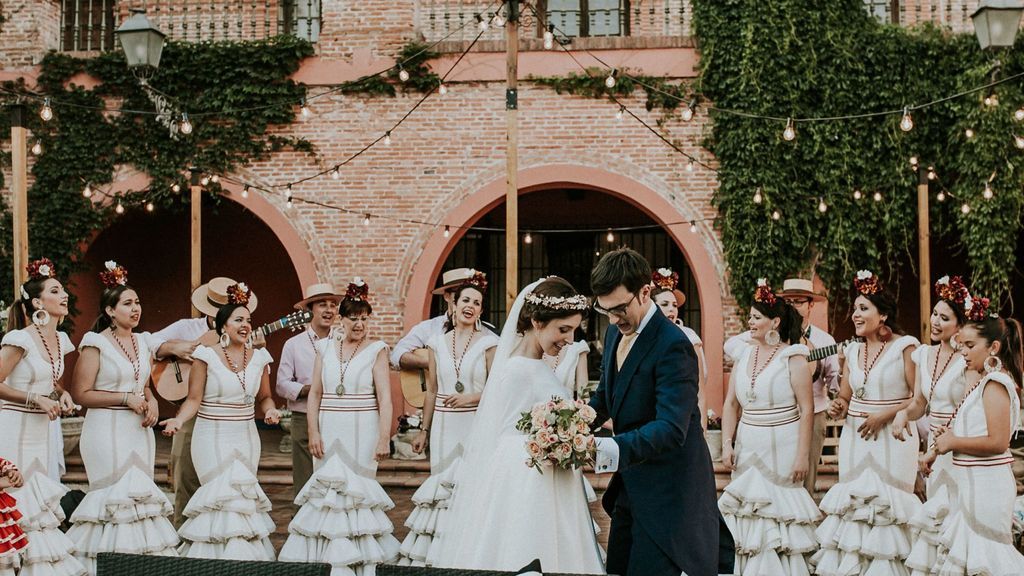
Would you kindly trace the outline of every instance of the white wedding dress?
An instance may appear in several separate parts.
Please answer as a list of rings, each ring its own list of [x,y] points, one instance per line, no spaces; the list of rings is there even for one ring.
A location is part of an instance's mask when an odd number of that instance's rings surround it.
[[[527,412],[537,403],[568,396],[566,389],[543,360],[511,355],[519,340],[514,328],[525,297],[540,281],[524,289],[518,297],[506,322],[463,460],[456,478],[458,489],[453,496],[450,510],[439,530],[442,536],[436,566],[488,570],[516,570],[539,558],[545,572],[599,574],[604,570],[582,479],[578,471],[547,468],[541,473],[526,465],[525,435],[514,428],[522,412]]]

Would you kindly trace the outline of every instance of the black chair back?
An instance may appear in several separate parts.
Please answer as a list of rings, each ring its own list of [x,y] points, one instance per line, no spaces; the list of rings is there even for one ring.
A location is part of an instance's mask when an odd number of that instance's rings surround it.
[[[290,562],[219,560],[111,553],[100,553],[97,558],[97,576],[330,576],[331,566],[325,563],[294,563]]]

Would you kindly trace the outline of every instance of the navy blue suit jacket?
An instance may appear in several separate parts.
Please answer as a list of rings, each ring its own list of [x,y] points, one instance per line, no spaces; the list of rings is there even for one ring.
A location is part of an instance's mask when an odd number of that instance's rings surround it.
[[[598,414],[596,426],[610,418],[614,420],[615,440],[619,449],[619,464],[603,500],[604,507],[611,515],[617,495],[624,489],[628,495],[634,521],[639,524],[669,558],[690,576],[718,574],[719,546],[719,517],[713,465],[703,436],[697,404],[698,383],[696,355],[688,337],[657,310],[637,337],[620,370],[616,362],[616,350],[622,336],[615,326],[609,327],[605,339],[600,384],[589,402]]]

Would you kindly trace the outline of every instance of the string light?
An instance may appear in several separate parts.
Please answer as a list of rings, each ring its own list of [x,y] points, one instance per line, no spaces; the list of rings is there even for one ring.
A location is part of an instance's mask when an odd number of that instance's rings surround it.
[[[286,205],[289,210],[293,207],[293,195],[291,185],[289,184],[286,191]]]
[[[933,166],[929,166],[928,171],[926,176],[929,181],[933,181],[935,180],[937,176],[935,170]]]
[[[172,192],[176,193],[180,193],[181,189],[180,185],[178,183],[174,183],[171,187]]]
[[[915,170],[917,170],[919,163],[918,157],[916,156],[911,156],[909,160],[911,167]]]
[[[50,98],[46,97],[44,100],[44,104],[40,111],[40,117],[43,121],[48,122],[53,119],[53,111],[50,105]]]
[[[399,69],[398,76],[401,82],[406,82],[409,80],[410,76],[408,71],[406,71],[399,63]]]
[[[120,200],[119,200],[115,207],[115,212],[120,215],[124,213],[125,209]]]
[[[504,17],[499,11],[495,12],[492,20],[493,24],[497,27],[504,27],[506,21]]]
[[[1024,107],[1017,109],[1014,113],[1014,117],[1016,121],[1024,121]]]
[[[694,161],[691,159],[687,162],[686,167],[686,171],[689,172],[693,172],[694,170],[695,165]]]
[[[625,107],[621,105],[620,106],[615,116],[617,120],[621,121],[623,119],[624,115]]]
[[[93,194],[93,192],[89,183],[86,183],[86,185],[83,190],[82,193],[83,197],[87,198],[91,198]]]
[[[338,180],[340,177],[340,171],[338,166],[335,166],[333,170],[331,172],[331,178],[334,180]]]
[[[762,191],[761,187],[758,187],[755,192],[753,198],[753,202],[756,204],[760,204],[763,202],[763,198]]]
[[[783,139],[786,141],[792,141],[796,138],[796,133],[794,123],[792,118],[788,118],[786,126],[782,134]]]
[[[967,215],[970,211],[970,206],[966,203],[964,203],[961,207],[961,213]]]
[[[606,238],[607,242],[612,243],[615,241],[614,235],[610,228],[607,233]]]
[[[451,233],[450,231],[450,227],[449,225],[445,225],[443,235],[445,239],[449,238]]]
[[[182,134],[188,135],[193,132],[193,126],[188,117],[187,113],[183,112],[179,129]]]
[[[369,226],[370,224],[370,214],[366,213],[364,216],[363,222],[364,226]]]
[[[1019,149],[1024,149],[1024,138],[1019,135],[1014,135],[1014,140],[1015,146]]]
[[[827,212],[828,207],[827,205],[822,198],[819,198],[818,209],[819,213],[823,213]]]
[[[38,142],[35,142],[31,148],[31,153],[36,156],[39,156],[42,152],[42,148],[41,144],[37,141]]]
[[[904,107],[903,114],[899,124],[900,129],[905,132],[909,132],[914,128],[914,123],[909,110],[909,107]]]
[[[689,228],[690,232],[696,234],[698,230],[697,229],[696,222],[691,220]]]
[[[983,197],[987,200],[989,200],[993,198],[994,194],[988,182],[986,182],[985,187],[983,193]]]
[[[771,216],[773,220],[777,221],[781,219],[781,215],[780,210],[776,209],[772,212]]]
[[[553,34],[554,25],[549,23],[548,28],[543,35],[543,43],[544,49],[549,50],[553,48],[554,38],[554,32]]]
[[[855,189],[853,193],[853,197],[856,201],[860,201],[861,200],[863,196],[862,192],[858,189]]]
[[[944,191],[939,191],[936,197],[936,199],[940,202],[944,202],[946,198],[946,195]]]
[[[241,193],[242,198],[245,199],[249,197],[249,192],[250,188],[249,185],[245,185]]]
[[[203,176],[200,181],[200,183],[203,187],[208,186],[210,182],[210,178],[207,176]]]
[[[882,200],[882,196],[881,192],[877,191],[876,191],[873,196],[873,200],[876,202],[881,202]]]
[[[972,128],[966,128],[964,133],[966,138],[968,139],[972,139],[974,137],[975,133]]]
[[[300,101],[300,112],[301,116],[305,119],[310,117],[311,112],[304,97]]]
[[[481,15],[480,13],[475,14],[475,18],[478,22],[478,26],[481,32],[483,32],[487,30],[489,26],[488,22]]]
[[[447,94],[448,93],[448,89],[446,85],[442,82],[441,82],[439,86],[438,91],[439,95],[443,96]]]
[[[387,131],[385,134],[384,140],[384,144],[387,146],[391,146],[391,132]]]
[[[617,81],[616,77],[618,73],[617,69],[613,68],[605,80],[605,86],[609,89],[613,89],[616,85]]]
[[[994,91],[985,97],[984,102],[985,106],[993,107],[998,106],[999,102],[998,97]]]
[[[532,244],[532,236],[528,231],[524,236],[523,240],[525,244]]]
[[[215,183],[219,183],[220,179],[219,175],[215,174],[213,174],[210,178],[211,182]]]
[[[145,210],[148,212],[152,212],[155,210],[155,206],[152,201],[148,202],[147,202],[145,206]]]
[[[689,122],[693,117],[695,112],[696,102],[696,98],[689,103],[685,106],[681,113],[681,116],[684,121]]]

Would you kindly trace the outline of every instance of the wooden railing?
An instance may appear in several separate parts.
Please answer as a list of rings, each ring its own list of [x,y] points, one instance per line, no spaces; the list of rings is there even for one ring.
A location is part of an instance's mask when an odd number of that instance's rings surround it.
[[[866,7],[882,21],[903,26],[913,26],[929,22],[948,28],[954,32],[961,33],[973,33],[973,24],[970,16],[978,8],[979,0],[865,0]]]

